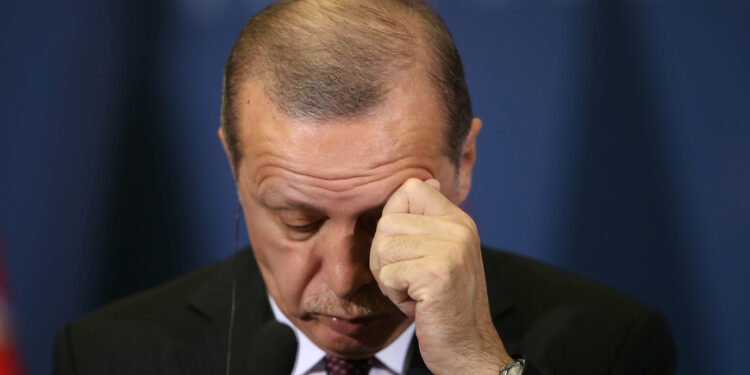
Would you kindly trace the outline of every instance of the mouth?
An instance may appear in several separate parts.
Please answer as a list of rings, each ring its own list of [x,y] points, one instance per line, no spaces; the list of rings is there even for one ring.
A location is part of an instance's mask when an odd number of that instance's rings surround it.
[[[351,336],[355,335],[361,332],[377,318],[377,316],[373,316],[350,318],[346,318],[335,316],[320,314],[316,317],[330,329],[342,335]]]

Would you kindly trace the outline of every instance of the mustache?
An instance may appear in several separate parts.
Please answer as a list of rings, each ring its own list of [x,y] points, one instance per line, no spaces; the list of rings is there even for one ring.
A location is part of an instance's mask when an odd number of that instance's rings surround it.
[[[302,302],[302,309],[308,314],[320,314],[332,316],[365,318],[392,313],[398,309],[377,287],[364,289],[347,299],[343,299],[337,296],[330,290],[322,293],[310,296]]]

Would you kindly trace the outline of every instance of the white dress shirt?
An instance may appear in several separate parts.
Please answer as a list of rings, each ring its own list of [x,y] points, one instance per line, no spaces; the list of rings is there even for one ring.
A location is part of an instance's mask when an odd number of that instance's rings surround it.
[[[323,360],[326,353],[318,347],[302,332],[288,320],[278,307],[272,297],[268,296],[276,320],[291,327],[296,335],[298,346],[294,369],[291,375],[326,375],[325,365]],[[375,354],[376,361],[374,366],[370,370],[369,375],[401,375],[406,373],[409,347],[415,328],[413,322],[397,339],[388,346]]]

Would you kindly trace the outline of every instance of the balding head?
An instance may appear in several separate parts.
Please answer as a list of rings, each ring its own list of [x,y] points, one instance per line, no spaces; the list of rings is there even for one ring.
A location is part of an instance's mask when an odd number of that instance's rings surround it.
[[[433,84],[435,96],[445,110],[445,153],[457,164],[472,119],[471,106],[461,61],[447,27],[436,13],[427,5],[420,1],[394,0],[368,0],[348,1],[300,0],[275,3],[256,15],[247,22],[233,48],[225,69],[221,121],[227,144],[236,168],[242,156],[239,145],[237,110],[235,99],[242,85],[252,80],[261,81],[265,93],[281,113],[294,119],[312,122],[361,119],[371,115],[383,104],[393,84],[406,74],[422,75]]]

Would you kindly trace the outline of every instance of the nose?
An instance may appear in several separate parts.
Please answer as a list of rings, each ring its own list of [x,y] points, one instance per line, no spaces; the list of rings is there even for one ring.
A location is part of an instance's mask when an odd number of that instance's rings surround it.
[[[321,247],[323,277],[329,288],[340,298],[348,299],[355,295],[362,287],[375,281],[369,268],[369,253],[372,237],[367,233],[358,229],[356,224],[349,225],[332,223],[324,237],[324,241],[318,245]]]

